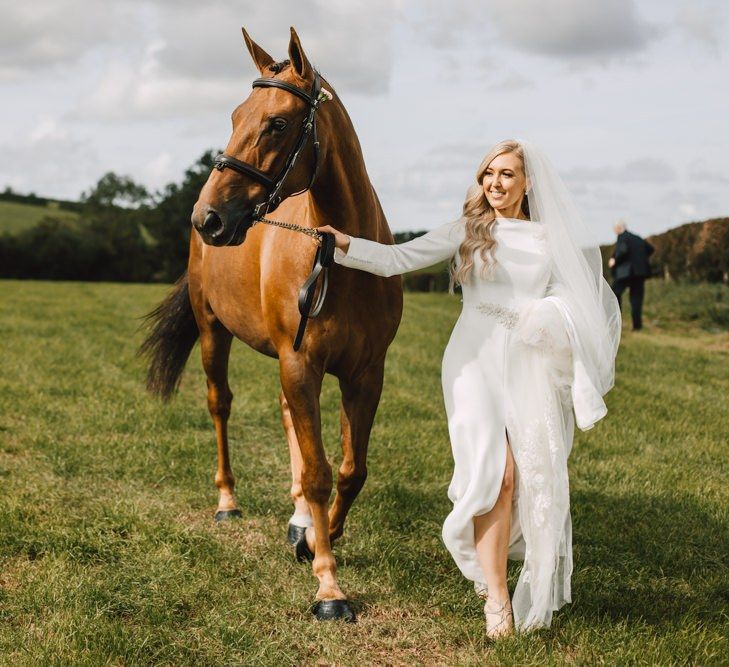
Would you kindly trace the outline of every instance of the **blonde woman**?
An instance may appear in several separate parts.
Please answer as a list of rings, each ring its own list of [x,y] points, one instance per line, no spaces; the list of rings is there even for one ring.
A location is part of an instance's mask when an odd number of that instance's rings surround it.
[[[571,448],[575,421],[582,430],[590,429],[607,411],[602,398],[612,386],[621,319],[615,297],[603,279],[600,255],[556,171],[538,149],[527,142],[503,141],[490,150],[479,167],[464,204],[462,217],[403,244],[388,245],[344,234],[327,225],[317,229],[335,234],[337,264],[385,276],[400,274],[450,259],[450,293],[456,283],[462,287],[463,307],[442,358],[442,384],[455,470],[447,493],[454,506],[441,531],[445,544],[464,576],[473,581],[477,593],[483,597],[487,636],[494,638],[520,630],[550,626],[553,612],[571,600],[572,545],[567,460]],[[507,586],[507,558],[524,560],[512,599]]]

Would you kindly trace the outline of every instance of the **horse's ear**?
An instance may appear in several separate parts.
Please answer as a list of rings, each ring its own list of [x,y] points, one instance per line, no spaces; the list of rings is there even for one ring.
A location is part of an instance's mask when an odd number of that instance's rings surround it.
[[[294,28],[290,27],[291,35],[288,52],[289,54],[289,59],[294,70],[299,77],[305,80],[311,70],[311,66],[305,54],[299,38]]]
[[[245,28],[243,26],[242,31],[245,42],[249,52],[256,66],[262,75],[264,75],[269,65],[274,64],[274,59],[251,39]]]

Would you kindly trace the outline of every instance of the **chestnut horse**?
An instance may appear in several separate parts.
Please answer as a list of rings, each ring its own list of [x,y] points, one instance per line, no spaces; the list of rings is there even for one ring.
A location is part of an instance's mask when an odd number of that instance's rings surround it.
[[[227,433],[232,397],[227,376],[230,347],[234,336],[259,352],[279,360],[281,414],[290,452],[293,482],[290,490],[295,508],[288,534],[299,558],[313,558],[313,572],[320,582],[313,610],[317,618],[354,620],[354,614],[336,580],[336,564],[330,542],[342,535],[346,515],[365,481],[368,440],[382,390],[385,355],[400,323],[403,297],[400,277],[385,278],[335,265],[330,267],[329,292],[319,316],[310,320],[298,352],[291,347],[299,322],[297,294],[311,270],[317,244],[313,238],[295,230],[253,223],[262,205],[271,211],[271,189],[264,184],[286,169],[312,105],[305,98],[273,80],[307,93],[321,83],[328,98],[315,111],[317,128],[307,138],[278,193],[277,219],[311,229],[329,224],[349,233],[392,245],[394,241],[364,164],[361,148],[349,116],[335,92],[310,64],[292,27],[288,60],[276,62],[243,31],[247,47],[260,75],[250,96],[233,111],[233,131],[223,157],[228,160],[212,171],[193,210],[188,270],[150,317],[153,328],[141,348],[151,359],[147,388],[167,399],[174,393],[194,342],[199,338],[208,389],[208,405],[216,433],[218,462],[215,482],[220,492],[216,519],[240,515],[235,499]],[[327,372],[337,377],[341,391],[341,444],[343,457],[331,510],[332,472],[322,442],[319,400],[323,377]]]

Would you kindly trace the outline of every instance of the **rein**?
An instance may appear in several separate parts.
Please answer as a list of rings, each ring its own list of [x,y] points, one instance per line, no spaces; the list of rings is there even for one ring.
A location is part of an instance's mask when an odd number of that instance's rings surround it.
[[[293,345],[295,352],[299,349],[308,319],[318,315],[323,305],[328,286],[328,269],[333,261],[335,246],[333,233],[322,232],[293,223],[287,223],[269,219],[264,216],[278,207],[283,199],[279,194],[286,178],[293,168],[310,134],[312,135],[315,161],[308,185],[303,189],[289,196],[301,194],[311,188],[318,174],[320,153],[316,122],[316,111],[321,103],[332,99],[332,94],[321,86],[321,75],[315,70],[314,80],[310,92],[271,77],[262,77],[253,81],[252,87],[275,87],[295,95],[303,100],[310,106],[296,143],[287,158],[284,167],[274,180],[256,167],[224,153],[219,154],[214,160],[214,168],[220,171],[230,168],[259,182],[269,192],[266,200],[258,204],[254,209],[252,226],[260,222],[304,233],[313,238],[318,246],[311,273],[299,291],[298,306],[301,317]],[[312,310],[312,303],[317,280],[323,270],[322,287],[317,301]]]

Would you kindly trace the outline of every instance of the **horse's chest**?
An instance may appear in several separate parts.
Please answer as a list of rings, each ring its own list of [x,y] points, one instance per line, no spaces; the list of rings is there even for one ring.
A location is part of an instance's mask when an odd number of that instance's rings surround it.
[[[203,258],[203,282],[205,299],[216,318],[231,333],[254,348],[265,353],[270,353],[271,347],[269,334],[263,315],[259,275],[256,261],[245,261],[252,258],[239,257],[241,248],[216,248],[214,252]]]

